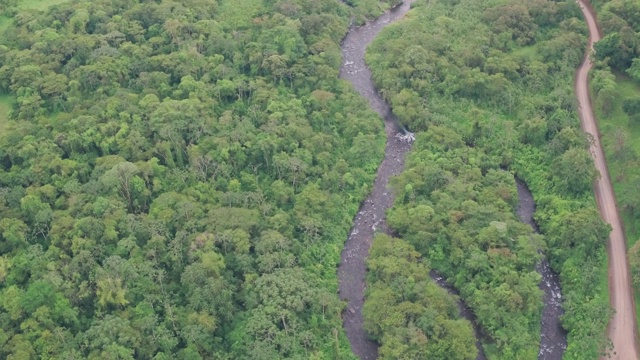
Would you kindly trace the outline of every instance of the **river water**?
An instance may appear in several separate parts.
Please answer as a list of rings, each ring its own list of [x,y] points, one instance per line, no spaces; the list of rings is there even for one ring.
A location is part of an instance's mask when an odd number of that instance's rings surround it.
[[[341,255],[341,260],[338,270],[340,298],[348,302],[343,319],[343,324],[353,352],[361,359],[377,359],[378,344],[369,339],[363,328],[362,306],[364,301],[366,261],[375,231],[389,232],[385,219],[385,211],[393,205],[394,196],[388,186],[390,177],[399,174],[403,168],[405,155],[411,149],[412,137],[401,129],[389,106],[378,92],[371,78],[371,72],[365,63],[364,57],[367,46],[385,26],[400,18],[408,11],[413,0],[410,0],[386,13],[377,19],[360,27],[352,27],[343,41],[342,46],[343,64],[340,71],[340,77],[351,82],[356,90],[369,101],[371,107],[384,119],[387,138],[384,158],[378,169],[371,194],[362,204],[354,219],[354,223]]]
[[[366,261],[375,231],[384,232],[392,236],[385,222],[385,212],[393,205],[394,195],[388,187],[389,179],[402,171],[406,154],[410,150],[414,137],[411,133],[404,131],[393,114],[390,107],[377,90],[371,78],[371,72],[365,63],[365,52],[367,47],[384,27],[401,18],[409,11],[411,4],[416,0],[406,0],[403,4],[386,13],[375,20],[359,27],[351,27],[341,45],[343,62],[340,72],[340,77],[351,82],[358,93],[369,101],[371,108],[384,119],[387,138],[384,158],[378,169],[371,194],[362,204],[354,219],[353,226],[343,249],[338,270],[340,299],[347,301],[347,307],[343,317],[343,324],[353,352],[361,359],[377,359],[378,343],[369,339],[363,327],[362,307],[364,303],[366,268]],[[551,271],[547,262],[543,260],[537,268],[543,277],[540,287],[545,293],[545,304],[543,312],[541,349],[539,359],[553,360],[561,358],[566,346],[566,336],[559,324],[559,317],[562,313],[558,278]],[[520,207],[518,211],[522,221],[530,224],[535,227],[532,217],[535,207],[530,192],[519,184]],[[460,299],[459,304],[461,315],[472,323],[477,338],[478,360],[485,359],[480,342],[480,330],[470,309]],[[430,275],[438,284],[452,293],[457,293],[443,278],[433,271]]]
[[[544,292],[543,299],[544,304],[541,322],[541,337],[540,348],[538,356],[538,360],[561,360],[567,346],[566,336],[566,332],[562,327],[560,323],[560,318],[564,313],[562,306],[562,297],[560,285],[560,281],[558,275],[551,270],[548,260],[544,257],[537,266],[536,270],[541,274],[542,278],[539,287]],[[535,203],[531,192],[523,182],[516,180],[519,202],[517,213],[522,222],[530,225],[537,234],[538,228],[533,218],[535,211]]]

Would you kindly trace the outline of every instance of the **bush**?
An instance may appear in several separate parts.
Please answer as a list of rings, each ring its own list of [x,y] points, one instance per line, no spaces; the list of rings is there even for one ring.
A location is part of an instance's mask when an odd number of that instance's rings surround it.
[[[640,97],[629,98],[624,100],[622,106],[623,110],[629,117],[633,122],[640,122]]]

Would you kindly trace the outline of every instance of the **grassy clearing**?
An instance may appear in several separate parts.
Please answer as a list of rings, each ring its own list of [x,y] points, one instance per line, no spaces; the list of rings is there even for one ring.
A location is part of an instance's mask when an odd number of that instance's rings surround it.
[[[223,0],[219,6],[219,13],[220,11],[219,18],[223,26],[226,29],[234,28],[235,29],[247,27],[252,19],[258,15],[263,11],[263,2],[260,0],[245,0],[241,1],[233,0]]]
[[[0,17],[0,33],[1,33],[10,26],[12,19],[6,16],[2,15]]]
[[[8,114],[12,107],[14,101],[13,96],[9,95],[2,95],[0,98],[0,133],[3,133],[6,128],[8,124]]]
[[[639,191],[634,187],[635,179],[640,179],[640,166],[631,166],[617,160],[614,155],[615,134],[618,129],[622,129],[628,133],[629,137],[628,144],[636,154],[640,154],[640,123],[632,122],[622,108],[622,104],[625,99],[640,95],[640,86],[624,75],[616,73],[616,88],[619,94],[615,100],[613,112],[607,116],[603,114],[600,108],[596,107],[599,129],[615,193],[618,200],[630,191]],[[620,211],[627,241],[627,248],[632,247],[640,238],[640,222],[624,211]],[[635,294],[637,323],[640,324],[640,289],[635,289]]]
[[[23,0],[18,2],[17,8],[26,10],[30,9],[43,10],[51,6],[63,3],[69,0]],[[0,34],[2,34],[10,25],[12,21],[11,17],[4,15],[0,15]]]
[[[523,57],[532,60],[537,59],[539,56],[537,43],[536,45],[526,46],[515,50],[510,53],[512,57],[512,58]]]
[[[23,0],[18,3],[18,8],[23,9],[38,9],[42,10],[48,7],[59,4],[67,2],[69,0]]]

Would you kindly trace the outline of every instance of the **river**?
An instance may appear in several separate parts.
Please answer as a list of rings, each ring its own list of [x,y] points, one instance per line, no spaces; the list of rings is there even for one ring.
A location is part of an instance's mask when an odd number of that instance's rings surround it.
[[[404,131],[393,114],[390,106],[379,93],[372,80],[371,73],[365,62],[365,52],[367,47],[384,27],[403,17],[410,9],[411,4],[416,0],[406,0],[403,4],[392,9],[375,20],[358,27],[352,26],[341,44],[343,64],[340,70],[340,77],[351,82],[358,93],[369,101],[371,108],[384,119],[387,138],[384,158],[378,169],[372,192],[362,204],[354,219],[352,228],[341,255],[341,260],[338,270],[340,298],[348,303],[343,316],[343,324],[353,352],[361,359],[377,359],[378,344],[370,340],[363,328],[362,308],[364,301],[366,270],[366,261],[375,232],[380,231],[392,235],[386,224],[385,213],[393,204],[394,195],[388,187],[389,179],[402,171],[406,154],[410,150],[414,137],[411,133]],[[550,360],[560,359],[566,347],[566,336],[559,324],[559,317],[562,313],[560,302],[561,298],[558,277],[552,272],[544,259],[537,268],[543,277],[540,287],[545,293],[539,359]],[[530,192],[519,184],[518,191],[521,202],[518,211],[522,221],[535,227],[532,217],[535,208]],[[477,339],[478,355],[477,360],[485,359],[480,342],[480,331],[470,310],[460,299],[459,304],[461,315],[472,323]],[[431,276],[438,284],[452,293],[457,293],[437,273],[432,272]]]
[[[351,82],[356,90],[365,98],[369,100],[371,107],[384,119],[387,138],[384,158],[378,169],[371,194],[362,204],[354,219],[354,223],[341,255],[341,260],[338,270],[340,298],[348,302],[343,321],[344,327],[353,352],[361,359],[377,359],[378,344],[369,339],[363,328],[362,308],[364,301],[366,262],[375,231],[389,232],[385,220],[385,211],[393,205],[394,196],[387,186],[391,177],[400,173],[403,168],[405,155],[411,149],[412,137],[401,129],[389,106],[378,92],[371,78],[371,72],[365,63],[364,57],[367,46],[385,26],[400,18],[408,11],[413,0],[409,0],[373,21],[359,27],[352,27],[343,41],[342,45],[343,65],[340,71],[340,77]]]
[[[559,278],[557,274],[551,270],[548,260],[544,257],[538,264],[536,270],[541,274],[542,278],[539,287],[544,293],[543,298],[544,305],[541,320],[541,335],[540,348],[538,358],[540,360],[561,360],[567,346],[566,331],[561,327],[560,318],[564,313],[562,306],[562,297]],[[535,203],[531,192],[523,182],[516,180],[519,202],[517,213],[522,222],[530,225],[535,232],[539,230],[533,218],[535,211]]]

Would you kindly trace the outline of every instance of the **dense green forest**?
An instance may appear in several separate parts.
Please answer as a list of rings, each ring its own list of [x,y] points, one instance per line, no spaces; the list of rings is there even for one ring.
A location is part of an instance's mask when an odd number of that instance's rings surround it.
[[[368,333],[382,345],[379,351],[379,359],[427,359],[474,360],[477,352],[473,330],[469,322],[460,318],[459,309],[453,297],[433,282],[429,276],[429,268],[414,248],[404,240],[383,235],[379,235],[374,238],[367,264],[369,270],[367,296],[363,311],[366,320],[365,327]]]
[[[352,359],[342,330],[335,267],[358,205],[370,188],[384,148],[383,122],[345,82],[337,79],[341,59],[339,45],[353,15],[364,16],[366,1],[354,10],[334,0],[108,0],[74,1],[41,10],[17,8],[15,2],[3,2],[5,15],[12,18],[0,42],[0,90],[12,107],[8,118],[1,121],[0,144],[0,359]]]
[[[0,2],[0,111],[11,109],[0,121],[0,359],[352,359],[342,328],[335,267],[358,205],[370,190],[384,147],[383,122],[338,74],[341,60],[339,44],[352,20],[359,24],[400,2],[394,0],[95,0],[56,1],[4,0]],[[605,243],[608,230],[596,212],[590,186],[596,175],[586,148],[589,141],[579,130],[571,79],[585,47],[586,32],[577,5],[571,1],[459,0],[419,0],[407,20],[386,29],[371,47],[368,60],[377,82],[402,122],[418,135],[404,173],[392,182],[398,197],[387,221],[403,239],[377,236],[371,250],[365,318],[367,331],[381,343],[380,358],[474,359],[473,329],[459,315],[455,299],[427,278],[430,267],[443,273],[478,316],[487,355],[493,359],[533,359],[537,357],[541,307],[540,276],[533,270],[542,248],[562,278],[566,314],[562,324],[570,331],[567,359],[595,358],[606,346],[605,328],[610,311],[606,295]],[[512,173],[529,183],[538,204],[537,220],[545,236],[536,235],[513,214],[518,199]],[[628,40],[628,30],[602,42],[603,61],[634,78],[638,46],[632,56],[605,53]],[[630,16],[628,26],[640,31]],[[612,15],[611,27],[622,24]]]
[[[416,142],[407,159],[405,171],[392,182],[397,195],[395,206],[388,214],[389,225],[421,254],[431,267],[439,271],[460,291],[460,295],[474,311],[485,334],[483,338],[486,354],[493,359],[537,359],[542,301],[537,285],[540,279],[534,268],[539,258],[538,249],[544,250],[553,268],[560,274],[566,312],[561,321],[570,334],[565,359],[597,358],[607,345],[606,327],[611,311],[608,303],[605,246],[609,230],[598,214],[592,191],[592,182],[598,175],[587,149],[589,140],[580,130],[573,90],[574,73],[583,56],[587,34],[578,5],[572,1],[457,0],[453,1],[418,1],[406,21],[391,25],[382,32],[369,49],[367,61],[372,69],[374,79],[404,125],[416,133]],[[525,181],[533,192],[537,206],[536,219],[544,236],[535,235],[514,216],[517,197],[513,174]],[[412,346],[417,340],[411,336],[398,340],[393,328],[385,328],[374,313],[366,317],[367,327],[391,352]],[[375,286],[379,281],[373,275],[369,286]],[[389,308],[400,317],[404,310]],[[376,295],[372,290],[367,301],[374,301]]]
[[[595,46],[596,68],[593,72],[591,83],[592,96],[596,103],[602,139],[619,207],[623,217],[627,243],[630,248],[629,258],[633,282],[636,293],[636,303],[640,298],[640,217],[640,196],[638,190],[640,186],[640,107],[640,17],[640,4],[636,1],[600,1],[594,1],[598,14],[598,18],[603,38]]]

